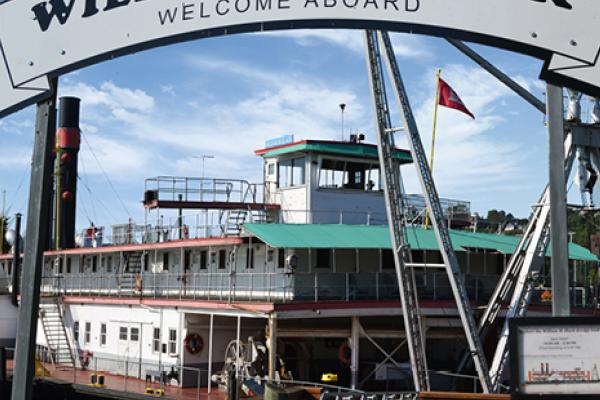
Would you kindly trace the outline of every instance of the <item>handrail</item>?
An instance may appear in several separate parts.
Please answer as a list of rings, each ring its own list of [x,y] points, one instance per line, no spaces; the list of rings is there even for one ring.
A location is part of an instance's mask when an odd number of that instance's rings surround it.
[[[264,196],[259,199],[259,195],[264,194],[264,191],[259,193],[259,188],[264,188],[264,183],[251,183],[247,180],[239,179],[214,178],[179,177],[173,176],[159,176],[145,179],[145,190],[152,190],[157,192],[157,200],[163,200],[178,201],[180,195],[182,201],[214,201],[252,203],[261,203],[265,201]]]

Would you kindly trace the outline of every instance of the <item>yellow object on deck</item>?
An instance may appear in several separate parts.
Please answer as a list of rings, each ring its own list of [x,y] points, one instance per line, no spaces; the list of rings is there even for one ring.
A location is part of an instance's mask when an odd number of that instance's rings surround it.
[[[35,376],[40,377],[45,377],[50,376],[50,372],[46,369],[40,361],[40,360],[36,358],[35,363]]]
[[[321,381],[324,382],[337,382],[338,380],[338,375],[333,373],[324,373],[323,375],[322,373]]]
[[[163,397],[165,393],[164,389],[160,388],[156,389],[149,387],[148,386],[145,390],[145,394],[148,395],[150,395],[154,397]]]

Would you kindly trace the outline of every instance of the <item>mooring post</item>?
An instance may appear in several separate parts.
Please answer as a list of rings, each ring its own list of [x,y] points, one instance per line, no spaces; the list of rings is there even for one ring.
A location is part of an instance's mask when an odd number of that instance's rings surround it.
[[[552,246],[551,268],[552,286],[552,306],[553,316],[570,316],[568,250],[565,172],[564,161],[565,157],[564,142],[564,115],[563,92],[562,88],[548,84],[546,92],[547,96],[547,110],[549,141],[549,181],[550,203],[550,223]]]
[[[17,336],[13,383],[12,400],[32,400],[33,384],[35,360],[35,348],[40,291],[40,287],[43,265],[43,253],[47,240],[50,223],[50,205],[47,201],[50,197],[52,173],[51,157],[53,142],[56,126],[56,89],[58,81],[56,77],[50,81],[50,97],[37,104],[36,122],[33,155],[32,161],[26,231],[25,252],[22,273],[21,299],[18,317],[18,328],[19,332]]]

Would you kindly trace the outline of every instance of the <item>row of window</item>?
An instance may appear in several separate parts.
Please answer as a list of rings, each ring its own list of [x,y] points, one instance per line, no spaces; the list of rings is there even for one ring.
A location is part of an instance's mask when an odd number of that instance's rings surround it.
[[[318,177],[319,187],[323,188],[346,189],[350,189],[368,191],[382,191],[381,175],[378,163],[354,162],[342,160],[328,159],[323,159],[319,171]],[[306,157],[300,157],[292,159],[279,161],[277,165],[277,174],[275,177],[275,163],[268,164],[267,174],[275,179],[278,188],[286,188],[300,186],[305,184],[306,176]]]
[[[161,351],[166,354],[167,352],[172,355],[177,353],[177,329],[168,329],[168,342],[161,345],[161,333],[160,328],[153,327],[152,351],[156,353]],[[121,341],[140,342],[140,328],[138,327],[119,326],[119,340]],[[91,322],[84,322],[83,343],[85,345],[91,345],[91,334],[92,326]],[[107,323],[101,323],[99,333],[99,345],[104,347],[107,343]],[[76,341],[80,343],[80,325],[79,321],[74,321],[73,328],[73,336]]]
[[[204,270],[208,269],[209,264],[217,264],[219,269],[227,269],[233,254],[225,249],[221,249],[216,253],[205,250],[192,254],[191,250],[184,251],[184,270],[187,271],[191,270],[193,261],[198,265],[200,270]],[[83,256],[79,269],[79,273],[84,273],[84,267],[90,269],[92,273],[98,272],[98,262],[99,256],[94,255],[92,256]],[[255,264],[254,255],[254,249],[249,246],[246,250],[246,269],[253,269]],[[66,262],[58,264],[58,273],[71,273],[72,257],[66,257]],[[113,272],[113,256],[105,256],[102,263],[107,273]],[[170,264],[170,253],[162,253],[162,271],[168,271]],[[277,268],[284,268],[285,250],[279,250]],[[142,263],[142,270],[149,271],[150,267],[149,254],[145,253]],[[274,250],[267,250],[267,261],[272,263],[273,259]],[[125,257],[125,273],[128,269],[128,264],[127,257]]]

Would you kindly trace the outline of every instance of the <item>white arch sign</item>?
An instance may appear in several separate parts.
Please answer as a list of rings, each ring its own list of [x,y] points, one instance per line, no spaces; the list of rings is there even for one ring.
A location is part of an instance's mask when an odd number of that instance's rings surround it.
[[[48,90],[48,78],[114,57],[148,48],[191,39],[242,32],[309,27],[340,27],[381,29],[429,34],[464,39],[533,55],[546,61],[541,77],[550,82],[580,89],[590,94],[600,96],[600,5],[596,0],[72,0],[10,0],[0,5],[0,51],[3,57],[0,61],[0,118],[44,97]]]

